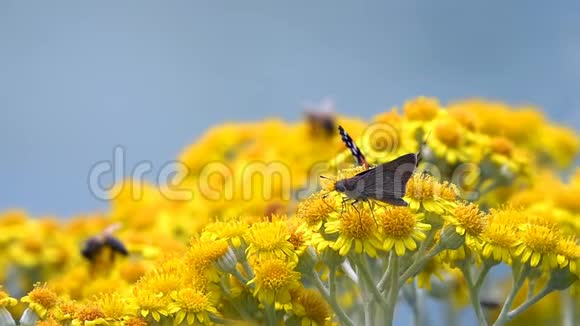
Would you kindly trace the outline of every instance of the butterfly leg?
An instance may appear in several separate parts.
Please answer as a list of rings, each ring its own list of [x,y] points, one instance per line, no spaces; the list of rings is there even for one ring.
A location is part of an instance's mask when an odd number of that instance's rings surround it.
[[[374,214],[374,205],[375,205],[374,201],[370,200],[367,200],[368,204],[369,204],[369,208],[371,212],[371,214],[376,225],[378,226],[378,224]]]
[[[321,197],[323,202],[329,207],[333,210],[338,213],[334,207],[329,204],[328,203],[325,199],[326,199],[326,197],[331,193],[329,192],[325,194]]]

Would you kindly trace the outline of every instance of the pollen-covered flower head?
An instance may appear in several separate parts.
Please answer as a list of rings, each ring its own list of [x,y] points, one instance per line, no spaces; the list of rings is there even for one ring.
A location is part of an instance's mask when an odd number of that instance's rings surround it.
[[[519,226],[519,238],[521,242],[517,247],[514,252],[519,258],[522,263],[529,263],[530,267],[535,267],[541,264],[544,269],[555,268],[557,265],[556,256],[558,247],[558,243],[560,239],[560,232],[555,224],[547,223],[538,216]]]
[[[389,251],[394,247],[397,255],[401,256],[405,254],[406,249],[411,251],[417,249],[417,241],[423,241],[426,237],[425,232],[431,229],[431,225],[420,222],[424,215],[421,213],[413,213],[406,207],[388,207],[377,211],[377,219],[381,236],[384,240],[383,249]]]
[[[434,177],[422,172],[421,174],[414,174],[409,180],[406,187],[406,191],[404,199],[409,203],[409,207],[414,211],[418,211],[422,208],[427,211],[442,214],[446,211],[452,210],[456,205],[456,201],[458,197],[458,192],[455,186],[446,182],[442,183],[438,182]]]
[[[137,286],[133,290],[133,295],[132,299],[138,313],[143,317],[152,316],[153,319],[158,322],[161,318],[162,315],[167,317],[168,313],[168,308],[171,301],[170,297],[160,292],[156,292],[145,284],[141,284],[137,283]]]
[[[78,326],[85,325],[89,326],[100,325],[106,325],[108,324],[105,318],[105,314],[99,306],[90,303],[85,305],[81,305],[75,314],[72,324],[76,326],[77,324]]]
[[[335,212],[331,214],[330,220],[325,225],[325,233],[338,236],[335,241],[330,244],[331,248],[337,251],[340,255],[345,256],[352,250],[358,254],[365,253],[371,257],[376,257],[377,253],[377,249],[382,249],[382,243],[379,236],[376,222],[370,210],[362,208],[362,205],[357,208],[352,205],[346,205],[342,213]]]
[[[322,326],[330,323],[331,315],[330,307],[320,293],[316,290],[299,287],[291,292],[292,298],[292,311],[300,320],[300,325],[311,325],[313,326],[318,325]]]
[[[507,264],[512,264],[512,253],[516,246],[521,243],[518,234],[518,221],[523,219],[523,212],[519,210],[511,208],[499,209],[491,209],[488,218],[488,224],[483,233],[483,237],[482,254],[484,258],[489,258],[499,262],[503,261]]]
[[[305,200],[299,203],[296,215],[297,218],[303,221],[306,225],[314,230],[318,230],[322,224],[327,218],[329,214],[334,211],[330,197],[327,202],[323,196],[329,192],[324,190],[314,194]]]
[[[97,304],[105,314],[106,319],[116,320],[120,320],[126,316],[135,315],[136,312],[131,305],[129,305],[126,297],[117,292],[111,293],[103,293],[96,297],[95,300]]]
[[[231,219],[227,221],[217,221],[210,224],[206,226],[202,234],[201,239],[204,240],[225,240],[231,243],[233,247],[240,248],[243,242],[243,238],[249,227],[247,223],[239,219]]]
[[[45,284],[36,283],[33,290],[30,291],[27,295],[23,297],[20,301],[28,304],[28,308],[36,313],[40,318],[44,318],[47,314],[47,312],[56,306],[58,299],[56,292],[50,288]]]
[[[557,248],[557,261],[560,268],[569,267],[570,272],[580,277],[580,270],[578,267],[580,264],[580,245],[575,237],[568,237],[559,240]]]
[[[208,324],[211,322],[210,315],[218,316],[219,314],[211,299],[211,296],[198,289],[188,288],[184,288],[177,291],[173,292],[171,296],[174,301],[169,307],[169,313],[174,314],[176,323],[180,324],[185,320],[188,326],[196,323],[203,324]]]
[[[260,302],[272,305],[275,303],[286,309],[291,307],[291,296],[290,291],[300,286],[300,273],[294,270],[295,264],[291,262],[276,258],[267,258],[262,260],[258,260],[254,262],[255,277],[247,283],[255,285],[254,294]]]
[[[482,236],[487,226],[487,222],[488,222],[486,214],[480,211],[478,205],[471,203],[465,203],[457,206],[452,212],[453,213],[444,216],[445,221],[450,225],[454,227],[456,232],[460,235],[465,236],[465,243],[472,249],[478,249],[482,243]]]
[[[293,244],[289,240],[291,235],[286,221],[280,220],[276,220],[271,222],[269,221],[256,223],[251,226],[245,237],[247,244],[248,242],[247,255],[250,256],[257,256],[259,259],[277,257],[275,258],[284,259],[288,258],[295,259],[297,258]]]

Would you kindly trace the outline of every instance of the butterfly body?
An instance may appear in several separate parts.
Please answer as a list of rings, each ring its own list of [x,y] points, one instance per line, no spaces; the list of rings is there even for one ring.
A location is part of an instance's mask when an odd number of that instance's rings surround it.
[[[343,193],[347,198],[356,202],[361,201],[375,200],[397,206],[407,206],[407,203],[401,198],[405,196],[406,184],[416,169],[419,159],[418,154],[408,153],[395,159],[359,173],[352,177],[337,181],[334,188],[338,192]]]

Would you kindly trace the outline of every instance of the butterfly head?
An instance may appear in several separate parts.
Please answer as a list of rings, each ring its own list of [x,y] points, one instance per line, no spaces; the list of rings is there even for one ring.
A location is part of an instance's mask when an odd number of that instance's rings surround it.
[[[335,190],[339,192],[343,193],[347,191],[346,184],[345,180],[340,180],[335,183]]]

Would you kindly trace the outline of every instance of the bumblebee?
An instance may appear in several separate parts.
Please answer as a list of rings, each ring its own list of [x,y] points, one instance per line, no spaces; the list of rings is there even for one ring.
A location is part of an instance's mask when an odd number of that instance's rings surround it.
[[[115,255],[119,254],[123,256],[128,256],[129,253],[124,244],[120,240],[113,236],[113,234],[120,226],[119,224],[115,224],[108,227],[100,234],[92,237],[86,240],[81,251],[82,256],[92,263],[96,263],[99,258],[106,252],[108,251],[111,262],[115,260]]]

